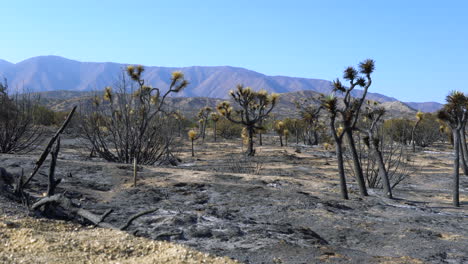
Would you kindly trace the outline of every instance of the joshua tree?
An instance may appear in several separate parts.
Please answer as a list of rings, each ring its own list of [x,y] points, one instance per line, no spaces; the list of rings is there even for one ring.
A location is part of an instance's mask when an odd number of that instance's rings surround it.
[[[212,122],[213,120],[213,128],[214,140],[216,143],[217,139],[217,122],[218,122],[220,117],[219,114],[215,113],[211,113],[211,117],[210,115]]]
[[[274,127],[274,128],[277,133],[279,137],[280,142],[280,146],[283,147],[283,137],[285,129],[285,125],[283,121],[277,121]]]
[[[329,116],[329,125],[332,136],[335,142],[336,153],[340,183],[340,187],[341,195],[343,199],[349,199],[347,190],[345,172],[344,168],[343,149],[343,137],[344,135],[342,127],[336,128],[336,122],[338,110],[338,102],[336,97],[332,94],[327,96],[326,96],[321,99],[321,104],[324,109],[328,112]]]
[[[338,79],[333,82],[334,92],[339,92],[343,93],[343,107],[336,110],[341,116],[344,132],[351,152],[356,179],[362,196],[368,196],[363,173],[355,143],[353,133],[355,131],[361,109],[366,97],[369,88],[372,82],[371,75],[375,68],[374,60],[368,59],[359,64],[359,72],[353,67],[349,67],[345,69],[343,78],[349,81],[349,87],[344,86],[339,79]],[[363,88],[361,96],[353,99],[351,92],[358,86]],[[360,73],[365,76],[359,76]]]
[[[204,143],[205,140],[206,133],[206,129],[208,122],[208,120],[212,111],[212,108],[208,107],[203,107],[199,112],[197,116],[199,118],[200,130],[201,136]]]
[[[459,198],[459,178],[460,156],[461,136],[461,132],[464,125],[465,127],[468,117],[468,98],[462,92],[456,91],[452,91],[446,98],[446,103],[442,109],[438,111],[438,118],[446,122],[451,127],[453,135],[454,143],[453,148],[454,146],[453,185],[453,205],[457,207],[461,206],[460,205]]]
[[[419,111],[418,111],[416,115],[416,118],[417,120],[414,125],[411,132],[411,133],[412,151],[415,152],[415,133],[416,129],[420,123],[423,119],[423,113]]]
[[[365,123],[369,123],[365,131],[367,135],[364,139],[366,145],[372,152],[375,157],[378,167],[378,172],[381,179],[383,183],[383,187],[385,194],[388,198],[393,199],[392,190],[388,174],[383,155],[381,149],[379,145],[381,144],[380,139],[376,134],[376,131],[383,115],[385,114],[385,109],[382,107],[373,108],[368,106],[366,109],[367,110],[366,114]]]
[[[195,130],[191,130],[188,132],[188,136],[191,141],[191,151],[192,157],[196,156],[194,154],[194,142],[197,138],[197,134]]]
[[[257,92],[253,91],[250,87],[245,87],[241,85],[238,85],[236,91],[231,91],[230,96],[239,107],[238,111],[233,109],[229,102],[222,102],[217,106],[218,112],[232,122],[238,124],[242,124],[247,131],[249,143],[248,141],[247,156],[255,156],[255,151],[253,147],[253,137],[256,131],[262,129],[261,121],[267,117],[276,105],[279,96],[276,94],[269,95],[266,90],[261,90]],[[233,113],[237,113],[236,117]]]
[[[174,118],[177,122],[178,128],[178,136],[180,137],[182,136],[182,132],[183,122],[185,121],[185,117],[184,116],[180,111],[177,111],[172,113]]]
[[[314,104],[310,103],[308,99],[302,101],[298,101],[295,103],[300,115],[305,124],[305,138],[307,138],[307,143],[310,145],[318,145],[318,131],[320,126],[319,119],[319,114],[322,109]],[[312,101],[316,101],[317,100],[311,97]]]
[[[297,146],[299,143],[299,129],[302,128],[301,123],[301,121],[300,120],[295,118],[296,119],[292,119],[293,129],[294,127],[295,138],[295,142]]]
[[[177,93],[186,87],[188,83],[182,72],[173,72],[168,89],[164,91],[159,88],[154,88],[145,84],[142,74],[144,70],[143,66],[128,66],[117,84],[116,91],[107,86],[102,100],[96,96],[92,107],[87,107],[91,110],[86,113],[82,126],[82,130],[85,137],[99,156],[109,161],[131,163],[136,159],[139,164],[150,165],[164,157],[168,157],[174,140],[173,126],[173,118],[168,118],[164,110],[165,100],[170,94]]]

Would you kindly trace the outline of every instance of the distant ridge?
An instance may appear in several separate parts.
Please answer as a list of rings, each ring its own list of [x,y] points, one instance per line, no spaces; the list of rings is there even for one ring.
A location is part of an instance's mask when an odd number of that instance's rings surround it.
[[[271,92],[283,93],[307,90],[322,93],[329,93],[331,89],[331,82],[326,80],[280,76],[269,76],[243,68],[227,66],[216,66],[168,67],[146,66],[144,77],[150,85],[157,87],[167,87],[171,72],[177,70],[183,71],[190,84],[184,91],[177,95],[183,97],[199,97],[226,98],[230,90],[235,88],[238,83],[258,89],[265,89]],[[57,56],[41,56],[28,59],[15,64],[0,60],[0,74],[6,77],[12,87],[21,87],[28,91],[38,92],[59,90],[80,91],[92,91],[101,90],[106,86],[113,84],[121,71],[127,64],[121,64],[109,62],[81,62]],[[384,102],[398,101],[395,98],[376,93],[369,93],[368,99]],[[362,91],[356,90],[354,95],[359,95]]]

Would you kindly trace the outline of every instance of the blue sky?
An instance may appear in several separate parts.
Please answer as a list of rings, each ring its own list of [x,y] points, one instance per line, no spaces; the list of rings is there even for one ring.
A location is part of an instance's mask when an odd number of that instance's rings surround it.
[[[281,75],[332,80],[341,76],[344,68],[367,58],[376,59],[376,70],[371,91],[385,94],[406,101],[443,101],[448,92],[455,89],[468,92],[468,1],[333,1],[278,1],[270,0],[202,1],[112,1],[108,0],[98,1],[24,1],[18,0],[2,2],[0,10],[0,58],[16,63],[27,58],[40,55],[57,55],[82,61],[109,61],[160,66],[209,66],[228,65],[246,68],[269,75]]]

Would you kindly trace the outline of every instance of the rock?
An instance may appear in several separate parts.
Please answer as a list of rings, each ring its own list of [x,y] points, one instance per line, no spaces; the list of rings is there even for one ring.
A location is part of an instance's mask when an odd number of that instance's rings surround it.
[[[211,228],[207,227],[193,227],[189,229],[188,234],[193,237],[200,238],[208,238],[213,236],[213,234]]]
[[[151,235],[152,238],[158,240],[170,241],[175,240],[185,240],[184,233],[182,230],[178,229],[172,229],[174,230],[170,230],[154,233],[156,234]]]
[[[172,221],[170,221],[171,225],[178,225],[176,226],[189,225],[196,224],[197,222],[197,216],[193,215],[185,214],[181,214],[183,215],[178,215],[172,218]]]
[[[2,227],[3,226],[7,228],[15,228],[19,227],[19,225],[13,222],[9,221],[5,221],[2,223]]]
[[[231,238],[236,237],[243,236],[244,234],[240,227],[236,226],[231,226],[224,229],[217,229],[212,231],[212,233],[214,236],[214,237],[218,238],[223,241],[227,241]]]

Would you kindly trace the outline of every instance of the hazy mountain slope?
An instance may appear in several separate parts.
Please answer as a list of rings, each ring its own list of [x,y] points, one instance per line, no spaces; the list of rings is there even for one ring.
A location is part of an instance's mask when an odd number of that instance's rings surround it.
[[[14,66],[14,64],[4,60],[0,59],[0,73],[5,71],[9,68],[13,66]],[[0,77],[4,77],[2,76],[0,75]]]
[[[430,113],[435,112],[442,108],[443,106],[444,105],[436,102],[424,102],[420,103],[416,102],[406,102],[404,103],[415,109],[424,112],[428,112]]]
[[[169,84],[171,73],[176,70],[183,71],[190,84],[186,89],[177,95],[181,97],[203,97],[226,98],[229,90],[234,89],[238,83],[258,89],[265,89],[271,92],[281,93],[308,90],[328,94],[331,90],[331,82],[325,80],[276,76],[269,76],[253,71],[241,68],[227,66],[211,67],[204,67],[198,66],[178,68],[148,66],[145,71],[144,77],[148,84],[157,87],[165,88]],[[115,84],[126,64],[121,64],[106,62],[102,63],[80,62],[56,56],[41,56],[25,60],[16,64],[6,63],[0,63],[0,74],[5,75],[12,87],[22,87],[28,91],[50,91],[57,90],[86,91],[101,90],[106,86]],[[380,94],[370,93],[367,98],[378,101],[396,101],[396,99]],[[356,90],[353,95],[359,95],[362,91]]]
[[[394,101],[396,102],[384,102],[379,105],[383,107],[384,107],[386,111],[386,117],[384,118],[393,117],[404,118],[411,119],[415,119],[415,116],[417,111],[410,107],[404,103],[399,101]]]

